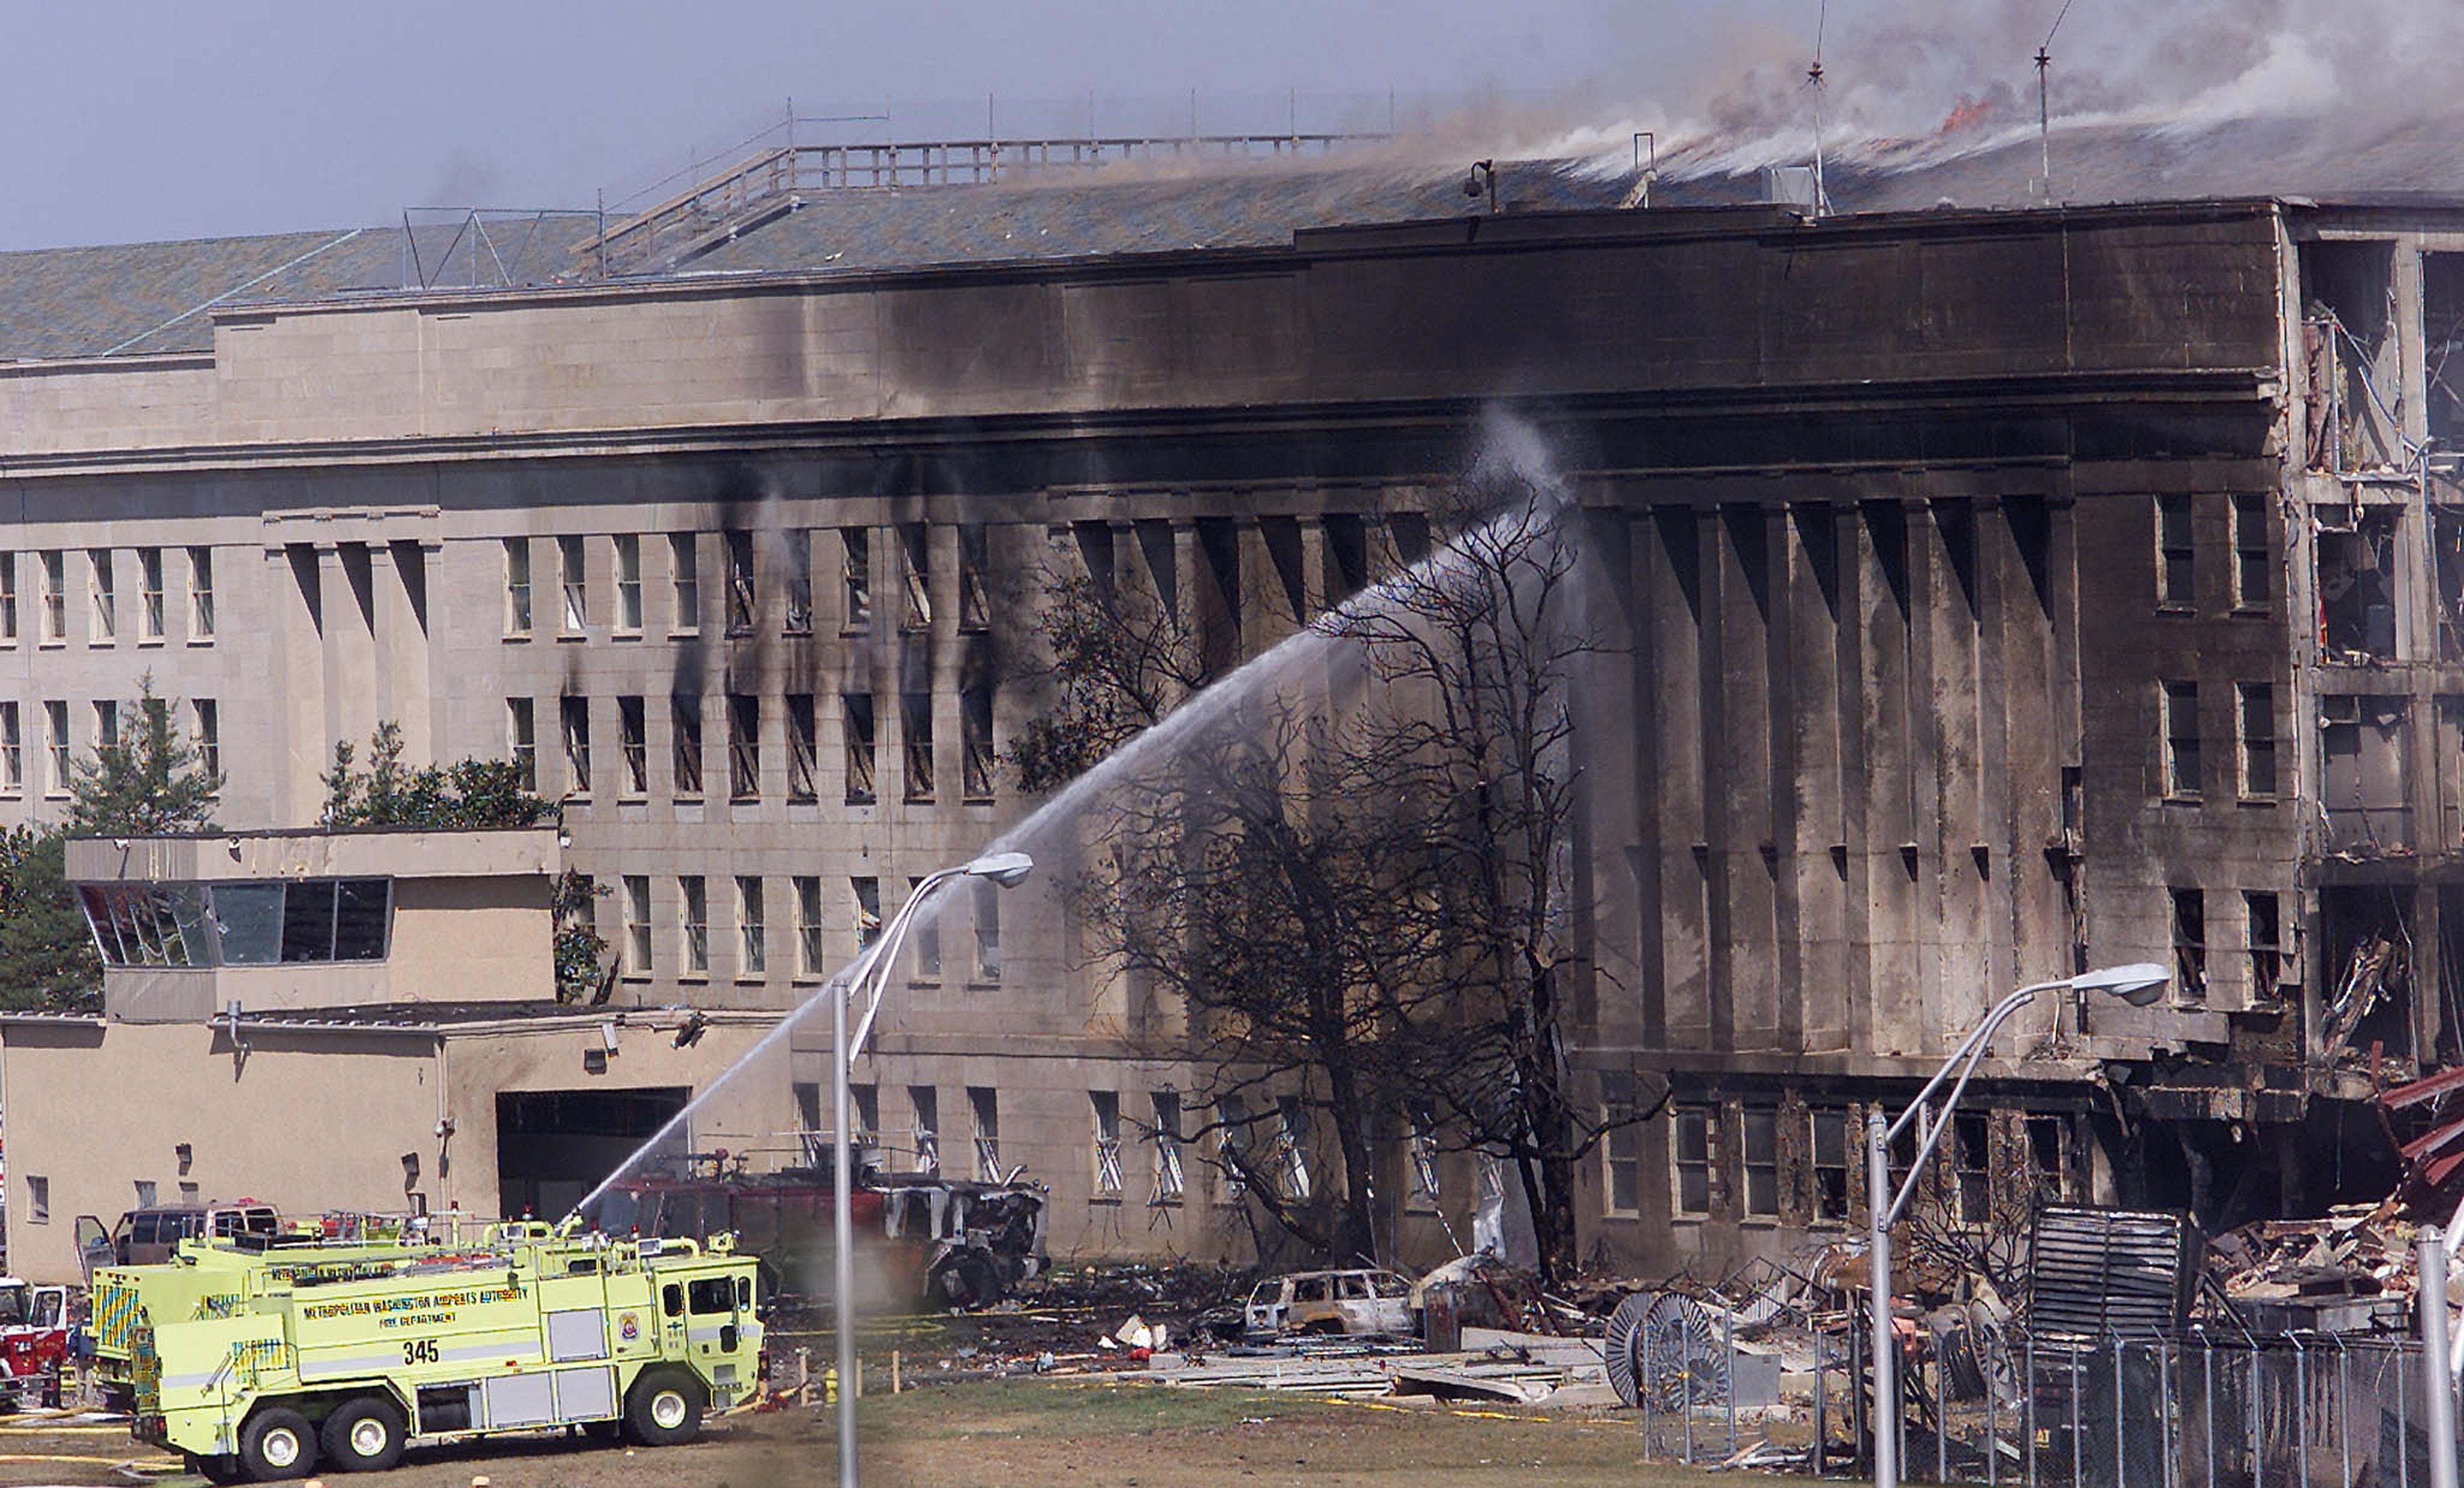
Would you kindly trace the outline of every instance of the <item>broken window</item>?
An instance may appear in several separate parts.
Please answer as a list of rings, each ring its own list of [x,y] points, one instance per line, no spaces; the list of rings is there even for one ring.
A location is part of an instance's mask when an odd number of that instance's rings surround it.
[[[1406,1210],[1418,1213],[1437,1213],[1440,1204],[1441,1187],[1438,1145],[1433,1117],[1424,1110],[1407,1116],[1407,1159]],[[1610,1187],[1610,1211],[1615,1212],[1615,1186],[1613,1178]],[[1610,1077],[1604,1076],[1604,1092]]]
[[[840,528],[841,562],[844,627],[851,632],[869,628],[871,613],[870,572],[870,529],[862,527]]]
[[[2250,996],[2255,1000],[2273,999],[2282,979],[2285,964],[2283,928],[2279,897],[2275,891],[2249,891],[2244,893],[2248,944],[2251,962]]]
[[[1155,1206],[1178,1206],[1183,1200],[1186,1185],[1181,1146],[1181,1098],[1177,1091],[1155,1091],[1150,1096],[1153,1114],[1152,1136],[1155,1149],[1155,1180],[1149,1203]]]
[[[533,700],[526,698],[509,698],[507,702],[509,755],[516,766],[521,789],[534,792],[538,789],[536,731]]]
[[[2427,426],[2431,445],[2443,452],[2464,448],[2464,360],[2457,356],[2464,348],[2464,255],[2433,252],[2422,256]]]
[[[2464,661],[2464,509],[2441,506],[2431,508],[2432,560],[2437,600],[2440,660],[2450,662]],[[2464,367],[2458,367],[2458,377],[2464,377]]]
[[[1283,1197],[1289,1202],[1306,1202],[1313,1192],[1309,1151],[1309,1113],[1303,1097],[1287,1096],[1278,1097],[1277,1171]]]
[[[1988,1113],[1980,1111],[1958,1111],[1953,1116],[1952,1149],[1958,1219],[1962,1224],[1982,1225],[1991,1221],[1991,1122]]]
[[[981,1181],[1000,1182],[1003,1175],[1001,1164],[998,1099],[997,1090],[990,1087],[969,1086],[966,1091],[973,1122],[976,1177]]]
[[[904,757],[904,797],[909,801],[929,802],[935,798],[935,784],[933,739],[932,699],[929,694],[906,693],[901,696],[901,724]]]
[[[141,641],[159,641],[164,640],[165,625],[164,554],[158,546],[139,549],[141,607]]]
[[[797,876],[791,881],[796,903],[797,960],[796,974],[803,978],[817,978],[827,971],[825,938],[821,880],[816,876]]]
[[[2314,543],[2321,642],[2330,659],[2392,660],[2397,656],[2396,510],[2387,507],[2325,509]]]
[[[1244,1201],[1246,1189],[1245,1173],[1249,1115],[1245,1101],[1240,1095],[1225,1095],[1217,1102],[1219,1184],[1217,1188],[1218,1203],[1235,1205]]]
[[[2412,846],[2411,818],[2407,782],[2406,753],[2409,731],[2409,702],[2401,696],[2330,695],[2320,698],[2322,741],[2321,801],[2330,851],[2364,858]]]
[[[624,772],[623,788],[626,795],[636,797],[646,795],[648,790],[647,760],[647,729],[645,700],[639,696],[620,696],[617,700],[620,734],[620,755]]]
[[[854,692],[842,696],[846,762],[846,802],[852,804],[871,804],[875,799],[875,724],[871,695]]]
[[[976,980],[993,984],[1001,979],[1001,972],[999,886],[981,877],[968,880],[974,886],[974,916],[977,958]]]
[[[2168,888],[2173,965],[2173,988],[2176,996],[2188,1001],[2205,1000],[2207,978],[2207,958],[2203,891],[2190,888]]]
[[[2188,608],[2195,606],[2195,557],[2191,496],[2184,492],[2155,496],[2158,592],[2158,605],[2167,608]]]
[[[911,1108],[911,1137],[913,1144],[916,1171],[931,1174],[939,1172],[937,1101],[937,1088],[928,1085],[909,1085],[908,1090]]]
[[[569,795],[587,796],[591,788],[591,742],[587,698],[567,696],[560,699],[561,729],[563,742]]]
[[[812,627],[811,533],[799,529],[785,533],[782,539],[786,548],[783,566],[786,576],[787,606],[783,627],[787,633],[808,634]]]
[[[1682,1215],[1705,1215],[1711,1213],[1714,1193],[1714,1173],[1718,1146],[1719,1109],[1713,1105],[1689,1103],[1675,1106],[1671,1113],[1670,1143],[1674,1212]]]
[[[2024,1120],[2031,1172],[2038,1196],[2047,1201],[2061,1202],[2070,1196],[2069,1125],[2060,1116],[2032,1115]]]
[[[702,723],[699,697],[679,694],[671,697],[672,769],[674,794],[681,799],[698,799],[703,793],[702,763]]]
[[[884,928],[878,877],[860,876],[849,879],[853,912],[853,928],[855,941],[860,951],[872,945],[879,939]]]
[[[759,739],[760,727],[759,698],[751,695],[731,694],[728,699],[730,777],[732,799],[741,800],[757,799],[760,793]]]
[[[505,604],[504,630],[508,636],[528,636],[532,628],[530,543],[526,537],[504,538]]]
[[[1818,1223],[1844,1223],[1849,1217],[1849,1155],[1851,1149],[1851,1114],[1841,1107],[1815,1107],[1809,1109],[1809,1147],[1812,1188],[1809,1206],[1812,1219]]]
[[[1749,1105],[1741,1111],[1741,1125],[1744,1189],[1743,1214],[1749,1217],[1775,1217],[1779,1214],[1778,1115],[1774,1106]]]
[[[790,694],[787,698],[788,746],[788,797],[791,801],[811,801],[818,798],[817,732],[815,698],[810,694]]]
[[[990,624],[988,582],[990,558],[987,527],[980,524],[964,524],[959,529],[959,629],[970,631],[987,629]]]
[[[561,598],[561,632],[570,635],[582,634],[587,627],[587,599],[583,538],[578,536],[562,536],[558,537],[560,589]]]
[[[673,631],[680,634],[693,633],[699,629],[699,596],[696,536],[690,533],[677,533],[669,536]]]
[[[2387,1055],[2409,1061],[2412,1054],[2412,930],[2409,908],[2411,890],[2384,886],[2336,886],[2320,889],[2321,929],[2331,951],[2321,1032],[2321,1061],[2332,1065],[2349,1051],[2372,1051],[2373,1063]]]
[[[618,534],[613,536],[614,574],[617,601],[616,627],[622,632],[639,632],[643,626],[643,598],[641,569],[640,538],[634,534]]]
[[[2236,687],[2236,701],[2240,796],[2247,799],[2273,799],[2278,789],[2273,689],[2269,684],[2241,684]]]
[[[1610,1214],[1628,1214],[1639,1213],[1641,1186],[1641,1134],[1635,1119],[1637,1112],[1637,1083],[1631,1070],[1603,1071],[1601,1084],[1603,1134],[1602,1141],[1605,1209]]]
[[[2201,790],[2201,748],[2196,683],[2190,682],[2166,682],[2161,684],[2162,739],[2164,766],[2163,794],[2176,799],[2197,799]]]
[[[709,970],[708,917],[706,880],[697,874],[679,878],[680,910],[684,973],[695,976],[705,975]]]
[[[921,915],[912,922],[907,941],[913,949],[913,975],[917,981],[936,982],[941,974],[941,945],[938,914]],[[912,877],[908,880],[910,900],[921,888],[921,878]]]
[[[901,624],[904,629],[927,629],[931,624],[929,527],[922,523],[906,523],[897,528],[902,560],[902,584],[904,599]]]
[[[1117,1091],[1089,1091],[1093,1142],[1092,1197],[1098,1202],[1117,1202],[1124,1189],[1121,1155],[1119,1097]]]
[[[988,801],[994,797],[997,775],[997,754],[993,737],[992,692],[989,688],[978,687],[965,689],[961,696],[963,792],[966,801]]]
[[[2263,609],[2271,602],[2273,590],[2267,506],[2268,498],[2261,493],[2234,493],[2231,499],[2233,550],[2234,605],[2242,609]]]
[[[731,530],[723,535],[727,564],[727,630],[730,635],[749,634],[755,627],[759,614],[755,576],[753,541],[750,533]]]
[[[2403,461],[2404,392],[2399,339],[2393,333],[2393,243],[2382,241],[2309,242],[2300,248],[2301,292],[2304,305],[2303,352],[2306,375],[2305,443],[2309,470],[2349,471],[2395,468]]]
[[[760,977],[766,974],[765,910],[762,880],[757,876],[744,875],[736,877],[737,922],[739,933],[737,976],[741,979]]]

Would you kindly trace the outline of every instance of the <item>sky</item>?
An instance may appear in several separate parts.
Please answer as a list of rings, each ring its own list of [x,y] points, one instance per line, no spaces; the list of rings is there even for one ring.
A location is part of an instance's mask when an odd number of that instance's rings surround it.
[[[1947,139],[1951,147],[2035,125],[2034,49],[2053,33],[2057,118],[2136,120],[2300,112],[2365,118],[2453,107],[2443,60],[2464,48],[2464,7],[2448,0],[900,0],[896,2],[440,0],[384,7],[335,0],[127,1],[113,7],[0,0],[0,250],[380,225],[414,206],[590,208],[601,190],[621,203],[785,114],[880,114],[935,136],[979,128],[988,93],[997,129],[1074,128],[1090,94],[1099,132],[1131,119],[1179,120],[1195,89],[1203,127],[1279,128],[1278,101],[1296,92],[1301,123],[1381,127],[1385,95],[1445,104],[1434,158],[1629,150],[1635,129],[1781,156],[1805,149],[1818,100],[1835,142]],[[1827,83],[1817,96],[1803,81],[1819,38]],[[1026,100],[1073,100],[1039,114]]]

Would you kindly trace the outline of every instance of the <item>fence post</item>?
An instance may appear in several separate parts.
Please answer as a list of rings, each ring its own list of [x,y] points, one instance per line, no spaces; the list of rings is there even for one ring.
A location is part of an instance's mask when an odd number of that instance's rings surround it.
[[[2132,1488],[2127,1472],[2126,1451],[2126,1409],[2123,1390],[2124,1368],[2124,1340],[2118,1334],[2114,1341],[2114,1382],[2116,1488]]]
[[[2353,1488],[2352,1458],[2350,1433],[2352,1414],[2348,1354],[2342,1335],[2332,1335],[2337,1351],[2339,1409],[2336,1413],[2341,1458],[2341,1488]]]
[[[1692,1387],[1695,1360],[1691,1355],[1684,1318],[1675,1319],[1678,1341],[1678,1360],[1683,1390],[1684,1461],[1689,1467],[1694,1461],[1694,1400]]]
[[[2450,1368],[2449,1318],[2444,1240],[2435,1227],[2425,1227],[2418,1244],[2418,1300],[2425,1382],[2425,1430],[2429,1436],[2431,1488],[2457,1488],[2457,1447],[2453,1379]]]
[[[1827,1342],[1820,1330],[1815,1332],[1815,1363],[1813,1410],[1814,1419],[1814,1438],[1812,1455],[1812,1468],[1816,1478],[1824,1476],[1827,1440],[1826,1384],[1827,1380]],[[1731,1390],[1736,1388],[1732,1377]]]
[[[2299,1488],[2309,1488],[2310,1477],[2309,1444],[2308,1376],[2305,1348],[2299,1334],[2290,1337],[2296,1358],[2296,1388],[2294,1401]]]
[[[1981,1349],[1978,1354],[1985,1397],[1985,1414],[1986,1481],[1989,1488],[1995,1488],[1998,1483],[1998,1403],[1995,1383],[1990,1363]],[[2003,1342],[1997,1330],[1995,1341],[1998,1352]]]
[[[1723,1343],[1725,1355],[1727,1440],[1726,1456],[1737,1454],[1736,1359],[1734,1345],[1734,1312],[1724,1308]]]
[[[1943,1350],[1938,1341],[1933,1349],[1932,1376],[1933,1384],[1934,1432],[1937,1447],[1937,1471],[1935,1480],[1936,1484],[1948,1483],[1947,1459],[1947,1371]]]
[[[2032,1334],[2023,1341],[2023,1430],[2025,1445],[2025,1467],[2026,1488],[2038,1488],[2036,1449],[2037,1433],[2036,1394],[2036,1376],[2034,1362],[2034,1342]]]
[[[2216,1488],[2216,1449],[2213,1353],[2211,1342],[2207,1339],[2202,1328],[2199,1335],[2203,1368],[2203,1450],[2206,1461],[2207,1488]]]
[[[2159,1447],[2162,1459],[2162,1481],[2165,1488],[2179,1488],[2177,1439],[2174,1429],[2175,1405],[2171,1350],[2173,1345],[2160,1338],[2152,1344],[2157,1362],[2159,1381]]]
[[[2396,1386],[2398,1488],[2409,1488],[2409,1423],[2410,1382],[2409,1375],[2410,1348],[2400,1341],[2395,1349]]]
[[[2251,1367],[2250,1370],[2249,1440],[2252,1452],[2252,1488],[2263,1488],[2265,1443],[2261,1433],[2262,1416],[2261,1393],[2262,1378],[2260,1350],[2254,1339],[2250,1346]]]
[[[1656,1390],[1655,1361],[1652,1346],[1653,1322],[1650,1311],[1646,1309],[1639,1330],[1641,1340],[1642,1422],[1645,1460],[1653,1456],[1654,1443],[1652,1413]]]

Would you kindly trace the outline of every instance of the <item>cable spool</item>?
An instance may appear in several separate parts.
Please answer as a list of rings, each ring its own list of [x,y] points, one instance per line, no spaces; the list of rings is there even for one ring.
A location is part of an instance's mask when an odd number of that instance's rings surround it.
[[[1679,1411],[1689,1406],[1725,1405],[1729,1393],[1728,1358],[1709,1312],[1692,1298],[1676,1294],[1642,1292],[1624,1298],[1610,1319],[1603,1346],[1609,1380],[1625,1407],[1641,1408],[1647,1387],[1652,1410]]]

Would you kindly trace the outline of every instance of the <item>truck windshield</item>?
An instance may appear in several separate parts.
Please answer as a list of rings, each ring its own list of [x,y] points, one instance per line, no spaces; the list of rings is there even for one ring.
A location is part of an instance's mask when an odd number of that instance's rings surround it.
[[[692,1280],[689,1284],[689,1304],[692,1314],[702,1315],[732,1312],[736,1305],[736,1287],[733,1278],[721,1276]]]

